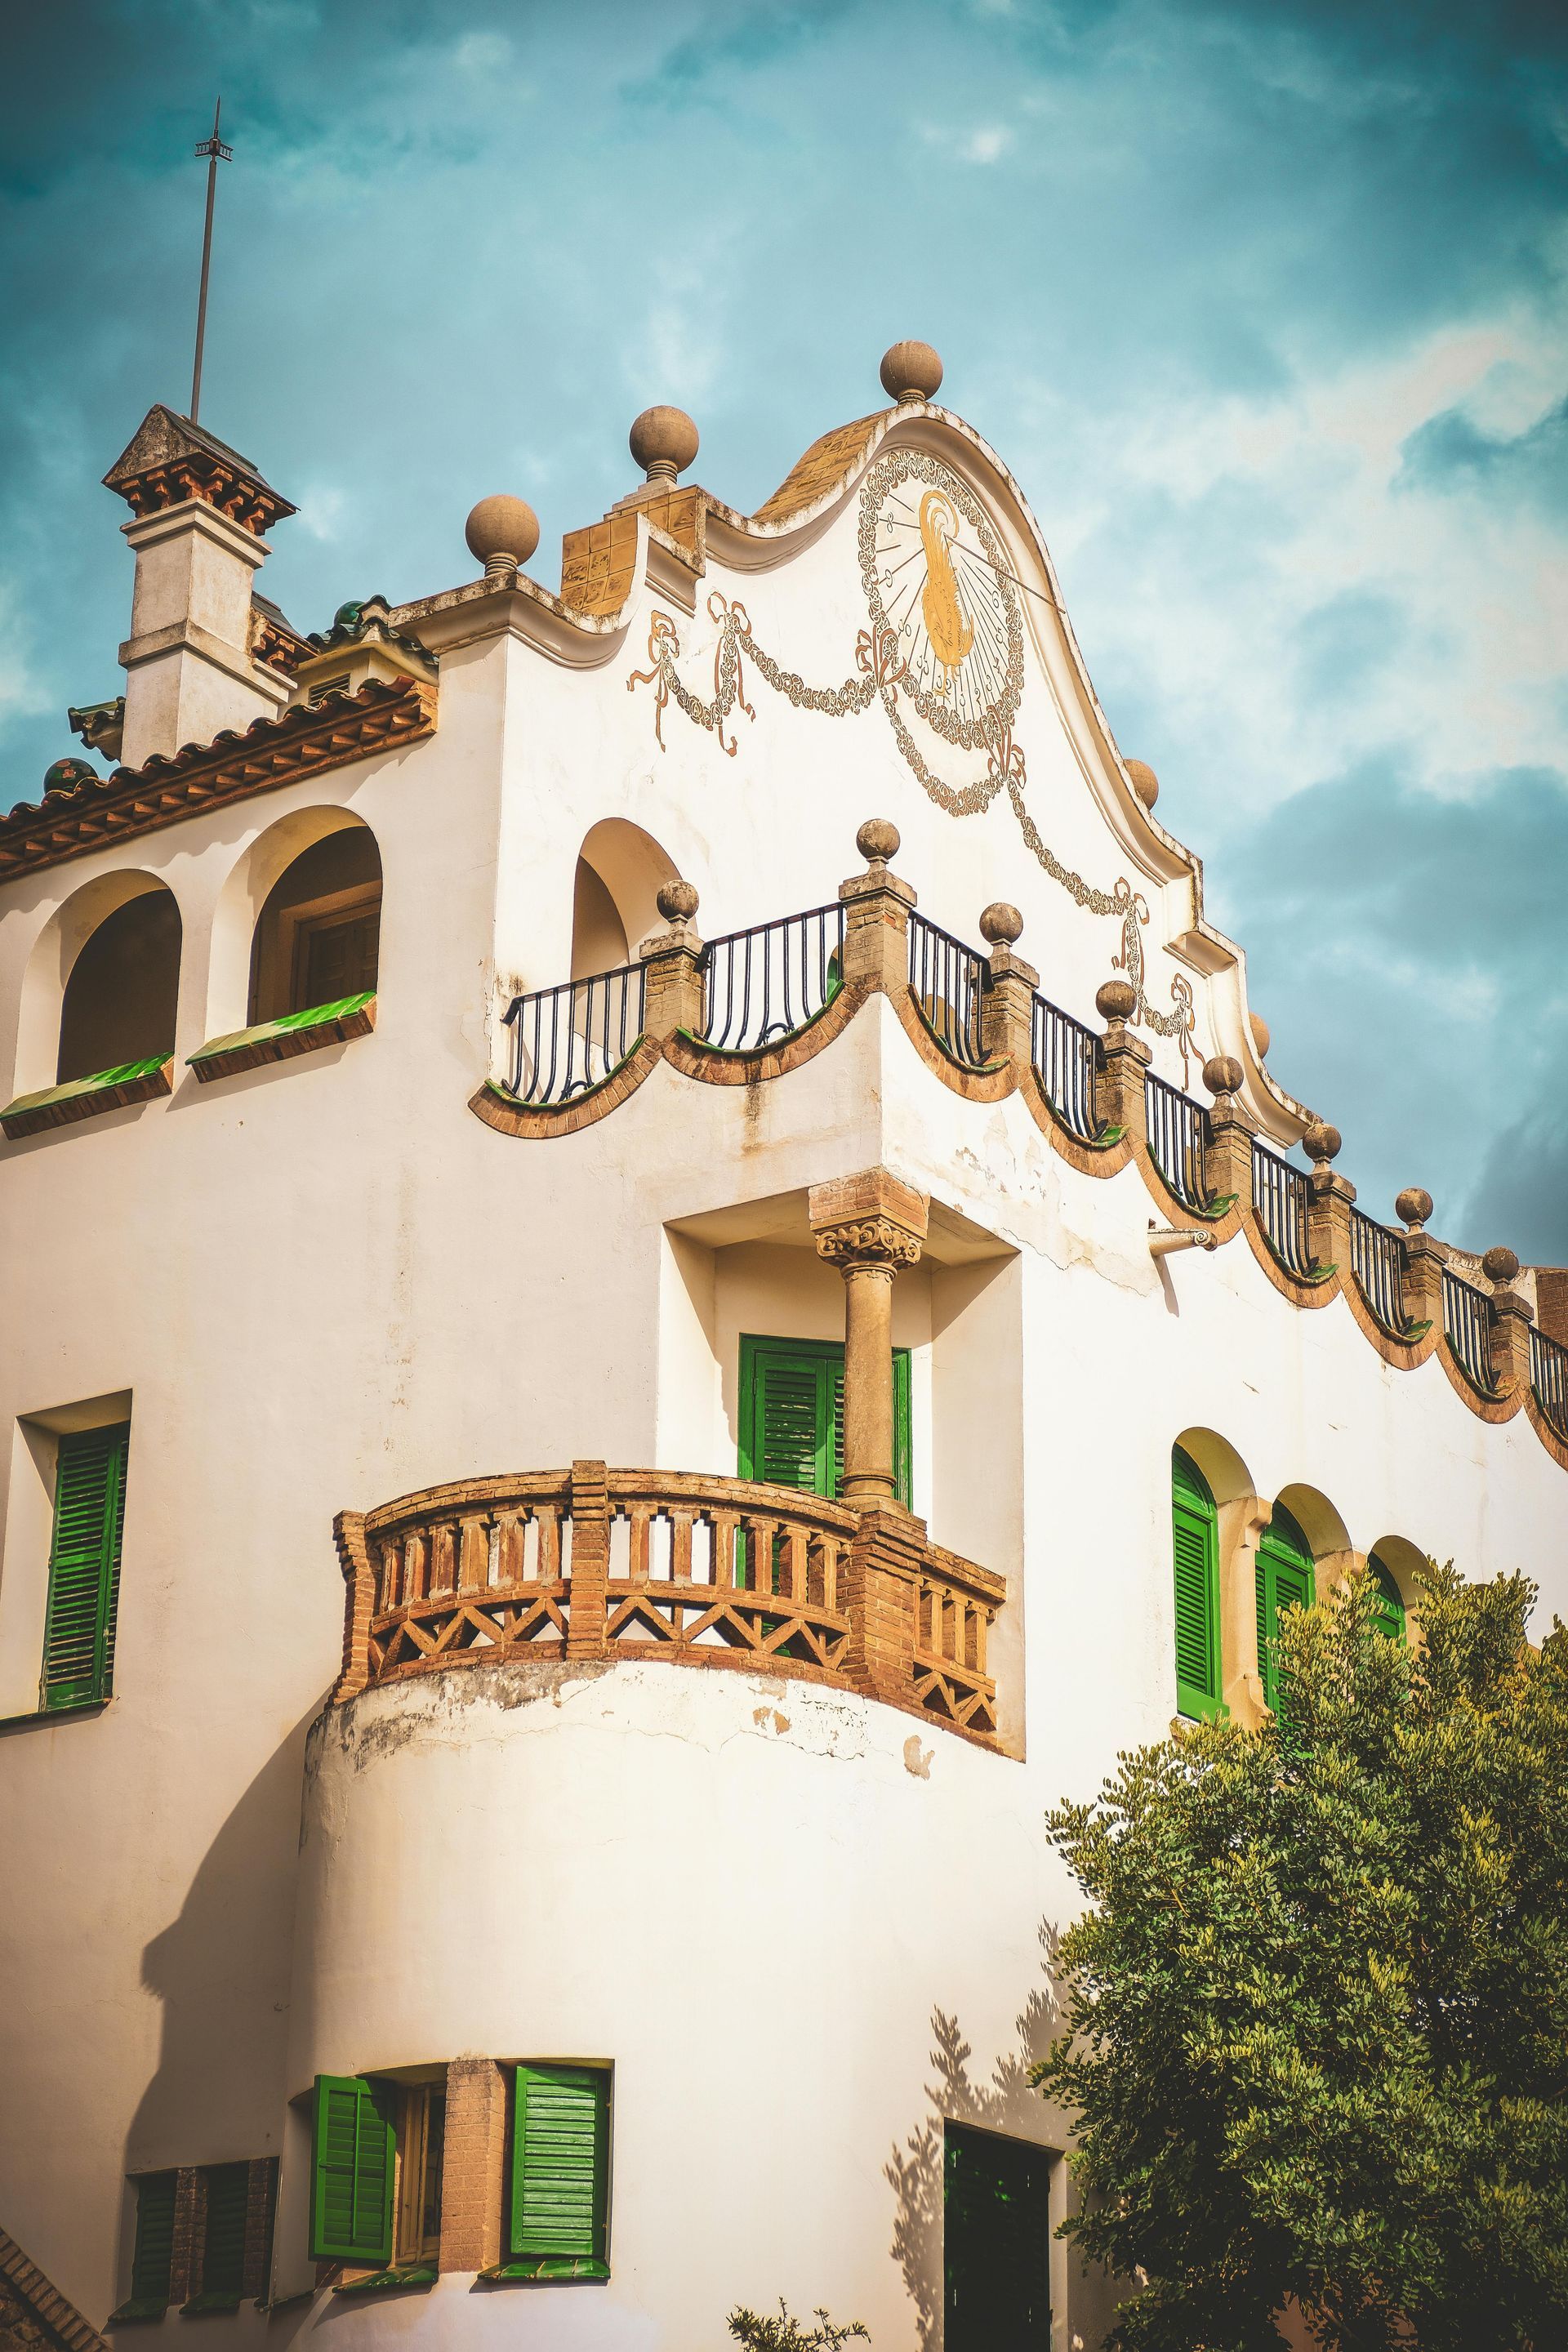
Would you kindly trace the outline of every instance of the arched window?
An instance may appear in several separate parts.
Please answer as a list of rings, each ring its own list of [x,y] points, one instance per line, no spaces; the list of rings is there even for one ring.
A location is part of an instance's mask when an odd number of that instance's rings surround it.
[[[1376,1620],[1379,1629],[1391,1638],[1403,1641],[1407,1638],[1406,1612],[1400,1586],[1392,1570],[1375,1549],[1367,1559],[1367,1571],[1375,1590],[1378,1603]]]
[[[174,1052],[181,943],[181,920],[176,902],[167,887],[144,888],[117,907],[89,934],[71,967],[62,996],[56,1083],[63,1085],[141,1062],[167,1059]]]
[[[1312,1551],[1296,1518],[1277,1502],[1270,1523],[1259,1539],[1257,1554],[1257,1611],[1259,1674],[1266,1704],[1272,1709],[1277,1705],[1279,1631],[1281,1612],[1289,1606],[1311,1607],[1317,1595]]]
[[[579,857],[575,874],[570,977],[574,981],[627,966],[631,961],[631,946],[614,898],[596,869],[584,857]]]
[[[331,832],[297,856],[269,890],[256,925],[252,948],[248,1020],[254,1024],[372,992],[377,984],[382,876],[379,849],[368,826],[356,823]]]
[[[1222,1701],[1217,1511],[1211,1489],[1192,1458],[1177,1446],[1172,1453],[1172,1505],[1178,1713],[1200,1719],[1219,1713]]]

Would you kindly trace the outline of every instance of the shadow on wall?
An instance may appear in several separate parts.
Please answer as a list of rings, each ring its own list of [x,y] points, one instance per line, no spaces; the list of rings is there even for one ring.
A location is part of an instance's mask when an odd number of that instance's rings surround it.
[[[226,1817],[196,1869],[179,1916],[143,1948],[142,1981],[163,2004],[160,2057],[126,2136],[125,2170],[135,2171],[278,2154],[282,2146],[287,2085],[284,2079],[294,1927],[294,1900],[306,1732],[315,1706],[276,1748]],[[130,2238],[120,2249],[119,2279],[129,2279]]]
[[[1030,2083],[1030,2071],[1047,2053],[1062,2027],[1064,2010],[1056,1968],[1058,1931],[1047,1921],[1039,1928],[1044,1981],[1031,1994],[1016,2024],[1016,2046],[999,2059],[987,2081],[976,2081],[969,2072],[973,2052],[955,2017],[939,2009],[932,2012],[934,2080],[925,2085],[931,2115],[892,2154],[882,2169],[898,2200],[891,2252],[900,2265],[916,2314],[920,2346],[932,2348],[942,2342],[944,2296],[943,2251],[944,2124],[952,2121],[1038,2142],[1043,2120],[1055,2123],[1055,2114]],[[1051,2141],[1060,2147],[1062,2136],[1052,2130]]]

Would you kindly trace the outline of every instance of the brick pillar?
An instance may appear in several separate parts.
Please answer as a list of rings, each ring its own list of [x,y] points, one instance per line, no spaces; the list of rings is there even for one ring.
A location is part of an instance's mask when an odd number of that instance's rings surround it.
[[[1009,1061],[1018,1083],[1032,1065],[1034,998],[1040,976],[1035,968],[1013,951],[1024,922],[1018,909],[1005,902],[994,902],[982,912],[978,926],[989,947],[989,976],[981,1013],[982,1042],[988,1059]]]
[[[1137,994],[1130,982],[1116,977],[1101,984],[1095,996],[1096,1010],[1107,1024],[1101,1049],[1103,1062],[1096,1078],[1096,1108],[1108,1130],[1119,1130],[1135,1142],[1146,1142],[1145,1074],[1152,1057],[1150,1047],[1129,1032],[1128,1024],[1137,1007]]]
[[[202,2290],[201,2253],[205,2217],[205,2179],[199,2168],[183,2167],[177,2169],[171,2263],[170,2305],[178,2306],[198,2295]]]
[[[927,1229],[929,1200],[879,1167],[810,1188],[808,1212],[820,1257],[838,1267],[846,1282],[843,1501],[858,1508],[896,1507],[892,1343],[892,1284],[899,1268],[918,1263]]]
[[[606,1653],[606,1590],[608,1561],[608,1525],[607,1469],[604,1461],[574,1460],[571,1472],[571,1515],[570,1594],[566,1654],[568,1660],[602,1658]]]
[[[375,1598],[375,1574],[364,1536],[365,1514],[356,1511],[340,1511],[334,1518],[333,1536],[345,1584],[345,1622],[342,1670],[331,1697],[339,1703],[355,1696],[369,1682],[369,1635]]]
[[[856,845],[868,861],[865,872],[842,883],[838,895],[845,910],[846,929],[843,954],[843,974],[846,984],[863,983],[895,997],[908,983],[908,914],[917,902],[914,889],[891,872],[888,861],[898,853],[901,836],[889,821],[873,819],[860,825]]]
[[[927,1551],[925,1523],[907,1512],[874,1507],[865,1508],[847,1564],[844,1605],[851,1625],[847,1664],[853,1686],[869,1696],[906,1706],[912,1692],[919,1573]]]
[[[1500,1390],[1528,1391],[1531,1379],[1530,1330],[1535,1316],[1529,1303],[1511,1287],[1521,1267],[1516,1254],[1505,1246],[1493,1246],[1482,1255],[1482,1271],[1492,1285],[1490,1339],[1492,1378]]]
[[[1351,1280],[1349,1211],[1356,1197],[1354,1186],[1333,1171],[1330,1164],[1342,1147],[1340,1131],[1321,1120],[1308,1129],[1302,1142],[1312,1164],[1310,1176],[1309,1238],[1315,1265],[1323,1269],[1337,1268],[1343,1284]]]
[[[1205,1063],[1202,1078],[1215,1098],[1209,1115],[1209,1135],[1205,1153],[1205,1181],[1211,1202],[1215,1209],[1234,1199],[1250,1204],[1252,1198],[1252,1146],[1256,1129],[1236,1097],[1244,1079],[1240,1063],[1232,1056],[1215,1055]]]
[[[241,2294],[264,2305],[269,2301],[271,2285],[271,2257],[279,2161],[275,2156],[249,2159]]]
[[[677,881],[661,886],[656,902],[669,927],[643,940],[637,955],[645,967],[644,1034],[663,1040],[679,1030],[700,1034],[704,1022],[704,985],[700,964],[703,944],[692,920],[699,905],[698,891],[689,882]]]
[[[504,2158],[509,2074],[489,2058],[465,2058],[449,2062],[447,2071],[447,2112],[440,2227],[439,2267],[442,2272],[478,2273],[497,2264],[502,2258],[501,2231]]]
[[[1395,1211],[1405,1225],[1405,1267],[1402,1303],[1407,1327],[1426,1326],[1441,1331],[1443,1316],[1442,1280],[1444,1255],[1440,1244],[1423,1230],[1434,1209],[1431,1195],[1420,1187],[1404,1189],[1396,1197]]]

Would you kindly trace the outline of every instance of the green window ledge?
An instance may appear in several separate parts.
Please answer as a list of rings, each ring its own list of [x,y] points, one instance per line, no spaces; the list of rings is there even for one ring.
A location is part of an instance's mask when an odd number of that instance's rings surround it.
[[[610,2272],[607,2263],[591,2258],[542,2257],[519,2259],[492,2266],[480,2272],[479,2276],[489,2282],[542,2282],[570,2280],[608,2280]]]
[[[210,1040],[188,1058],[188,1066],[200,1084],[369,1034],[374,1028],[375,992],[367,992],[308,1009]]]
[[[164,2298],[145,2297],[130,2299],[109,2315],[108,2325],[114,2326],[130,2322],[161,2321],[166,2315],[168,2304]]]
[[[238,2294],[224,2292],[204,2293],[187,2300],[180,2306],[182,2315],[196,2315],[236,2313],[239,2310],[243,2297]]]
[[[115,1066],[105,1071],[16,1098],[0,1112],[0,1124],[7,1137],[15,1139],[90,1118],[110,1109],[172,1092],[172,1057],[155,1056]]]
[[[339,2283],[333,2291],[339,2294],[424,2288],[436,2283],[438,2273],[433,2264],[417,2263],[395,2266],[359,2278]]]

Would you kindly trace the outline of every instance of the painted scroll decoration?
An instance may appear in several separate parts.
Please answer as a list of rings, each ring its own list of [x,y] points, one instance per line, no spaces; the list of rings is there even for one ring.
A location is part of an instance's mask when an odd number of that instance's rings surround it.
[[[900,448],[879,458],[868,472],[860,492],[858,550],[870,625],[857,635],[854,673],[837,687],[816,687],[778,662],[755,638],[745,604],[714,590],[706,603],[717,626],[710,700],[696,693],[679,675],[680,641],[675,620],[660,610],[651,614],[647,668],[630,672],[626,690],[652,687],[656,740],[666,750],[662,720],[671,703],[732,758],[737,754],[736,712],[754,723],[757,711],[747,697],[746,667],[796,709],[836,719],[854,715],[879,701],[902,756],[931,800],[954,817],[978,814],[1005,791],[1026,844],[1043,869],[1089,913],[1119,919],[1121,945],[1112,961],[1136,992],[1133,1021],[1177,1042],[1186,1085],[1195,1016],[1191,983],[1180,973],[1172,980],[1172,1010],[1161,1011],[1146,997],[1142,929],[1152,919],[1148,902],[1125,876],[1103,891],[1062,864],[1041,836],[1024,799],[1027,779],[1026,751],[1014,734],[1024,683],[1022,617],[1011,573],[987,515],[967,485],[925,451]],[[984,758],[967,780],[951,782],[932,767],[944,747]]]

